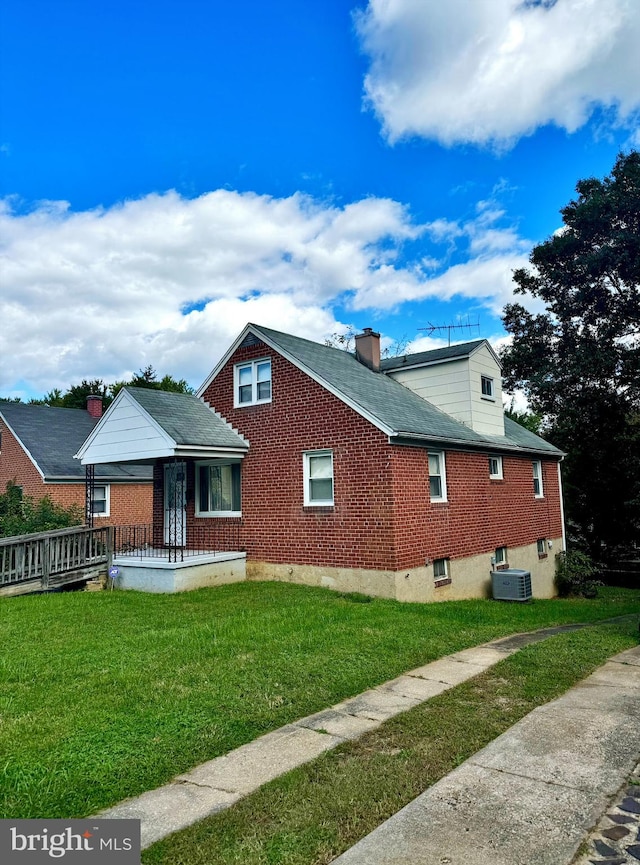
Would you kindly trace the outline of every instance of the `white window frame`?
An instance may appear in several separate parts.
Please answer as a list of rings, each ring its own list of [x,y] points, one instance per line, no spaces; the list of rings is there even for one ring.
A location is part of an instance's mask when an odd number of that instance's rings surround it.
[[[92,510],[92,516],[98,518],[110,517],[110,484],[96,483],[93,487],[91,504]],[[95,511],[95,503],[97,499],[95,493],[98,488],[101,488],[105,490],[104,499],[100,498],[99,500],[105,502],[105,510],[100,512]]]
[[[429,490],[430,500],[432,502],[447,502],[446,463],[444,451],[428,451]],[[432,495],[430,482],[432,475],[429,460],[432,456],[438,459],[439,473],[432,477],[439,477],[441,482],[441,494],[437,496]]]
[[[308,451],[303,453],[304,502],[304,507],[333,507],[335,503],[335,474],[333,452],[330,448],[320,450]],[[311,458],[329,456],[331,459],[331,484],[332,494],[330,499],[314,500],[311,496]]]
[[[542,465],[541,460],[534,460],[532,463],[534,498],[543,498],[544,496]]]
[[[240,517],[242,514],[242,470],[240,467],[240,510],[201,511],[200,507],[200,476],[202,467],[217,466],[228,466],[237,465],[241,467],[241,460],[218,460],[196,461],[195,466],[195,517]]]
[[[272,400],[272,367],[271,358],[267,357],[251,361],[243,362],[234,365],[234,408],[242,408],[255,405],[270,403]],[[258,391],[258,367],[265,364],[269,364],[269,397],[261,399],[257,397]],[[251,369],[251,401],[240,401],[240,374],[243,369]]]
[[[495,480],[499,479],[503,479],[503,460],[502,456],[496,455],[489,455],[488,459],[489,461],[489,478]],[[492,470],[492,462],[494,459],[496,462],[496,467],[497,469],[494,473]]]
[[[494,558],[496,567],[508,565],[508,549],[506,546],[502,546],[495,549]]]
[[[495,395],[494,380],[492,377],[485,375],[481,375],[481,395],[483,399],[495,400]]]
[[[440,558],[438,559],[434,559],[433,564],[434,582],[437,584],[446,581],[450,581],[449,560],[446,558]],[[436,571],[442,568],[444,572],[439,575]]]
[[[539,557],[543,557],[547,555],[547,542],[545,538],[541,538],[537,540],[537,552]]]

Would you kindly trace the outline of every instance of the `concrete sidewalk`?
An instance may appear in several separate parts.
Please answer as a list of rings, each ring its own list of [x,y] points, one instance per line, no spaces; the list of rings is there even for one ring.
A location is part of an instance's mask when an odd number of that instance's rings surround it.
[[[504,807],[514,815],[512,823],[518,833],[518,819],[530,827],[530,832],[544,834],[547,816],[540,808],[546,806],[535,785],[509,791],[514,778],[520,776],[511,770],[524,759],[508,736],[524,725],[531,724],[532,753],[523,764],[522,779],[537,749],[551,780],[541,779],[539,786],[554,784],[553,810],[559,820],[568,819],[573,807],[584,807],[598,779],[602,784],[601,796],[610,795],[620,784],[630,756],[640,754],[640,647],[636,655],[624,653],[592,676],[605,676],[606,682],[596,680],[576,697],[571,690],[563,699],[578,701],[554,714],[557,702],[541,707],[465,764],[467,775],[459,769],[433,787],[424,797],[441,785],[456,784],[457,773],[461,773],[461,793],[445,793],[451,807],[447,819],[469,812],[468,840],[476,851],[475,835],[481,825],[491,828],[499,825],[493,811]],[[374,728],[385,721],[485,671],[524,646],[588,625],[570,624],[504,638],[439,659],[330,708],[287,725],[173,779],[170,783],[99,813],[96,818],[140,819],[142,848],[231,806],[269,781]],[[441,830],[426,816],[425,829],[439,852],[419,859],[410,841],[396,843],[395,833],[407,825],[410,835],[421,822],[421,796],[376,831],[393,840],[388,848],[376,841],[369,843],[375,832],[336,861],[374,865],[385,863],[488,863],[557,863],[562,859],[509,858],[495,858],[494,841],[489,844],[490,858],[478,860],[467,851],[456,860],[448,849],[452,838],[467,830],[444,822]],[[573,818],[583,835],[599,815],[604,801],[599,798]],[[588,795],[569,794],[583,749],[586,762],[584,770]],[[494,767],[473,763],[480,755],[493,754]],[[430,849],[417,831],[417,847]],[[398,858],[398,851],[407,843],[407,858]],[[491,768],[496,776],[487,780],[482,774]],[[393,858],[375,858],[367,844],[372,843],[377,855]],[[618,672],[620,687],[616,687],[614,670]],[[563,758],[556,764],[561,743]],[[584,750],[581,744],[583,735],[588,737]],[[480,812],[472,819],[474,807]]]
[[[539,707],[396,814],[336,860],[334,865],[569,865],[606,809],[612,816],[599,826],[612,826],[611,835],[627,837],[623,852],[596,838],[585,862],[619,863],[640,861],[640,797],[632,787],[619,793],[617,809],[612,799],[629,778],[640,757],[640,646],[617,655],[587,678],[555,701]]]

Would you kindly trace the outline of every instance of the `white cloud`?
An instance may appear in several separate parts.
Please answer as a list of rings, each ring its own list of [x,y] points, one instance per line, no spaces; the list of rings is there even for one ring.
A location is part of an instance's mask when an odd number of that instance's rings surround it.
[[[15,201],[6,200],[0,212],[3,300],[3,319],[0,334],[0,393],[14,388],[20,379],[38,393],[88,377],[120,378],[150,363],[160,372],[169,372],[198,384],[248,319],[320,340],[340,328],[329,306],[341,294],[366,292],[388,284],[393,273],[401,280],[413,279],[396,262],[402,242],[416,238],[423,229],[413,224],[406,208],[391,200],[370,198],[340,207],[315,201],[299,194],[283,199],[218,189],[195,199],[182,199],[177,193],[153,194],[109,208],[73,213],[65,202],[42,202],[30,213],[18,214]]]
[[[372,61],[365,83],[366,99],[377,113],[391,142],[411,134],[434,139],[448,145],[460,142],[506,145],[548,123],[573,132],[585,123],[597,106],[608,110],[611,124],[637,126],[640,106],[640,76],[638,72],[638,46],[640,42],[640,4],[635,0],[558,0],[554,3],[516,0],[449,0],[445,3],[416,0],[370,0],[367,9],[355,17],[364,50]]]

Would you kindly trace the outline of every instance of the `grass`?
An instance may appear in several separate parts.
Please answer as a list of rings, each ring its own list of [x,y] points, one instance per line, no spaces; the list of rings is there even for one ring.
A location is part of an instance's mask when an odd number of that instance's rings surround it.
[[[154,595],[130,592],[58,594],[0,599],[0,812],[3,817],[81,817],[166,782],[175,775],[295,719],[328,706],[437,657],[502,635],[566,622],[591,621],[640,610],[640,592],[605,589],[600,599],[539,601],[524,605],[479,601],[416,605],[374,599],[368,604],[327,591],[277,583],[248,583],[177,595]]]
[[[637,643],[637,624],[606,625],[562,635],[526,648],[485,673],[385,723],[381,727],[268,784],[229,809],[144,850],[142,860],[147,865],[319,865],[325,865],[470,756],[498,736],[535,707],[559,695],[615,653]]]

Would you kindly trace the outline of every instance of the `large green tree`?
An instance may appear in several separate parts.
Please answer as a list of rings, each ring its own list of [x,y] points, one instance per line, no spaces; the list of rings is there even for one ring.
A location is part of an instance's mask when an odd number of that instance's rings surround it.
[[[544,312],[529,312],[520,302],[505,306],[503,322],[513,341],[501,354],[507,389],[523,388],[533,412],[542,416],[547,436],[567,452],[564,470],[568,518],[577,537],[593,555],[608,555],[617,547],[640,541],[640,153],[619,154],[610,175],[602,179],[590,178],[577,182],[577,196],[561,212],[564,226],[549,239],[533,248],[530,258],[531,267],[514,271],[515,293],[531,296],[544,305]]]

